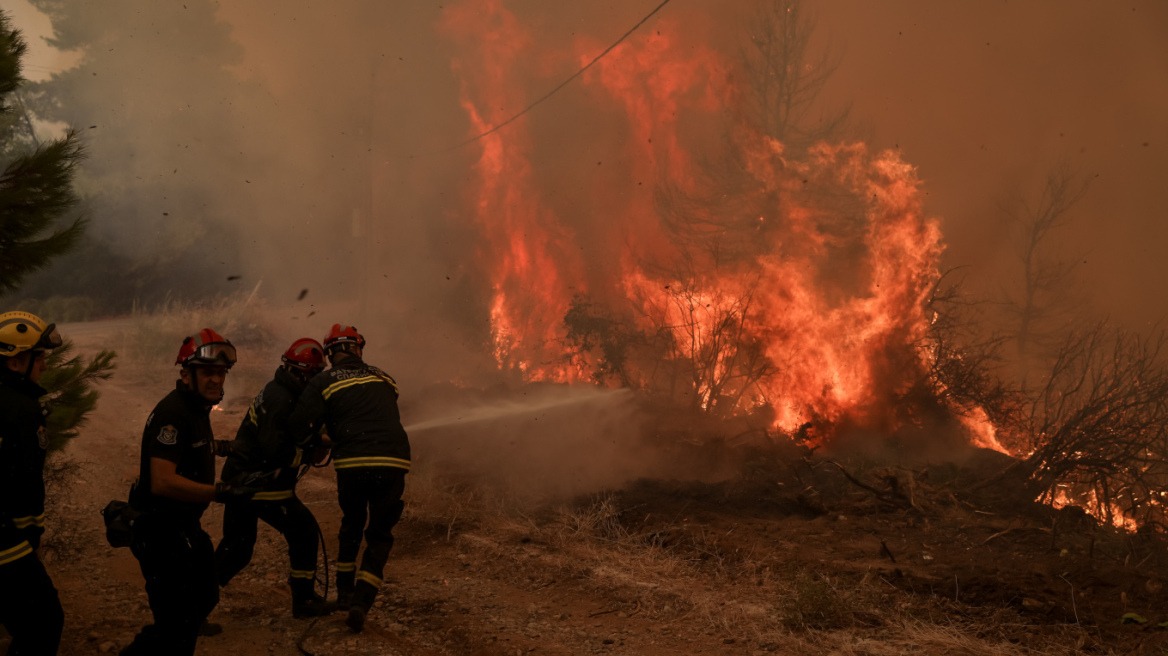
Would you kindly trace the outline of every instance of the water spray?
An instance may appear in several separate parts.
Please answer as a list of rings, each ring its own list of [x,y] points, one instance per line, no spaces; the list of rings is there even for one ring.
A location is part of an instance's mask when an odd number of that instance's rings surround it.
[[[607,390],[591,387],[568,388],[573,394],[566,397],[548,398],[548,396],[521,401],[501,400],[464,409],[456,414],[451,414],[421,421],[404,427],[408,434],[430,429],[456,425],[500,420],[506,418],[594,402],[609,401],[622,401],[631,397],[631,391],[627,389]]]

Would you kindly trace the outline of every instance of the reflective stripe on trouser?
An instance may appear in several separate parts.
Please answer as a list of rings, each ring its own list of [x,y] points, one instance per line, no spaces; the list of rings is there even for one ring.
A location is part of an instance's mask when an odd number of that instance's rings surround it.
[[[409,472],[411,465],[411,460],[385,456],[367,456],[365,457],[351,457],[336,459],[334,462],[334,469],[338,470],[347,469],[370,468],[386,468],[399,469]]]
[[[249,563],[252,557],[257,534],[257,521],[263,520],[283,535],[287,543],[291,568],[291,577],[296,578],[298,571],[302,577],[311,579],[316,569],[318,541],[318,525],[310,510],[289,491],[290,497],[276,501],[242,501],[224,504],[223,537],[215,552],[216,572],[220,586],[224,586]]]
[[[64,615],[56,589],[39,559],[34,554],[11,561],[0,567],[0,590],[5,591],[0,596],[0,624],[6,628],[12,639],[7,653],[14,656],[18,654],[56,654],[62,633]]]
[[[32,554],[34,550],[28,541],[23,541],[15,546],[0,550],[0,566],[6,565]]]
[[[342,590],[340,563],[355,563],[363,535],[366,546],[357,572],[352,603],[368,610],[381,584],[384,567],[393,545],[392,530],[400,519],[403,508],[401,497],[404,487],[404,470],[392,468],[356,468],[339,470],[337,474],[338,500],[343,514],[339,538],[338,590]]]

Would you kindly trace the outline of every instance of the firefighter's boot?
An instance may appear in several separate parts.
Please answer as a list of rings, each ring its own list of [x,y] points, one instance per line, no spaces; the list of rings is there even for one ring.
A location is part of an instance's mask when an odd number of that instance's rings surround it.
[[[374,601],[378,588],[366,580],[360,580],[356,582],[346,623],[354,632],[361,632],[367,615]]]
[[[219,623],[211,622],[204,620],[200,625],[198,629],[197,635],[205,637],[215,636],[221,634],[223,631],[222,627]]]
[[[314,589],[314,579],[292,578],[289,582],[293,599],[293,617],[298,619],[323,616],[335,611],[335,606],[316,593]]]
[[[337,598],[336,604],[339,609],[346,609],[351,606],[354,589],[355,571],[338,571],[336,574]]]

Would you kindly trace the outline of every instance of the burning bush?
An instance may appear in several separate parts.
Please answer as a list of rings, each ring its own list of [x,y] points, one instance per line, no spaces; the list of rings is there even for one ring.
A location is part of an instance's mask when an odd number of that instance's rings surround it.
[[[1033,391],[1027,422],[1032,442],[1030,455],[1024,460],[1027,470],[1041,485],[1046,499],[1060,505],[1081,504],[1099,518],[1119,526],[1165,524],[1163,499],[1168,479],[1168,363],[1163,352],[1168,340],[1163,332],[1149,338],[1114,330],[1101,323],[1089,330],[1070,335],[1056,352],[1053,365],[1041,386]]]

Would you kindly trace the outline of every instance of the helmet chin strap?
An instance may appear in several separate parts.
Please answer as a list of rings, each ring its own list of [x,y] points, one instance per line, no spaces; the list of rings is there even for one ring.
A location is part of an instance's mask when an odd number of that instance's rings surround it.
[[[28,351],[30,357],[24,375],[25,378],[31,381],[31,375],[37,359],[39,354],[35,351]]]

